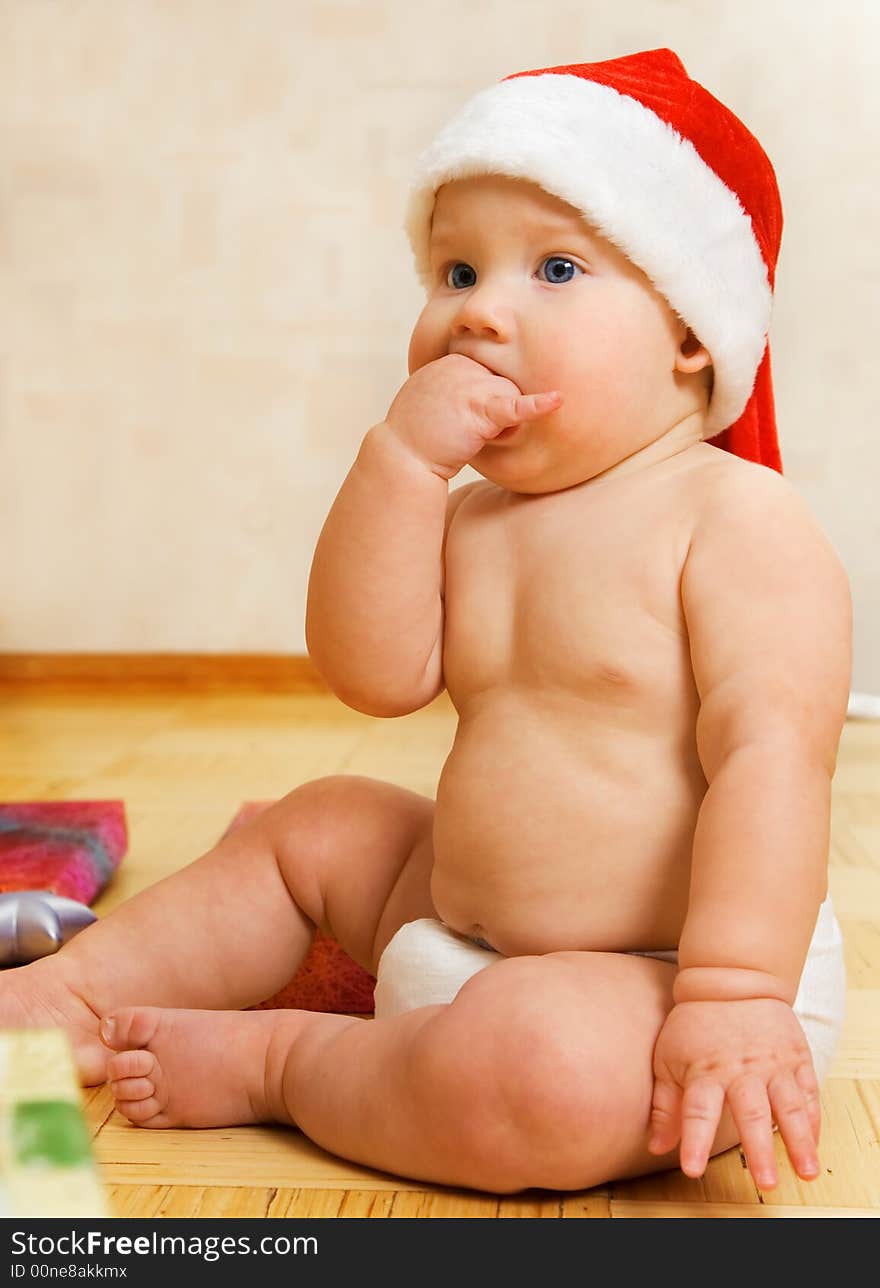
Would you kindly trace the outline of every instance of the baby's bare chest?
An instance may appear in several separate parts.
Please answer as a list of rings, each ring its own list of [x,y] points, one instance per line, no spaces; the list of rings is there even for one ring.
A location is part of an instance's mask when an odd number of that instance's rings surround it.
[[[606,488],[591,498],[575,490],[541,497],[512,497],[497,490],[476,491],[463,502],[451,525],[446,545],[444,667],[447,688],[457,707],[486,690],[504,684],[568,691],[581,698],[655,704],[665,692],[680,708],[682,695],[694,695],[687,632],[681,605],[680,580],[692,528],[691,509],[674,490],[642,486]]]

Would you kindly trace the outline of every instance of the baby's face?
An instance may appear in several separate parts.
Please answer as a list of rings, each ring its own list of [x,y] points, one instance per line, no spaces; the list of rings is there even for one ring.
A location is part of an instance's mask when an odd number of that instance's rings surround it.
[[[560,490],[596,476],[660,437],[706,402],[706,393],[680,351],[689,331],[640,269],[609,241],[593,231],[576,209],[527,181],[498,176],[481,176],[445,184],[437,193],[431,234],[431,284],[428,300],[414,328],[409,349],[409,374],[449,353],[462,353],[514,382],[525,394],[560,389],[565,400],[558,410],[524,425],[509,439],[486,446],[470,464],[485,477],[510,490],[533,493]]]

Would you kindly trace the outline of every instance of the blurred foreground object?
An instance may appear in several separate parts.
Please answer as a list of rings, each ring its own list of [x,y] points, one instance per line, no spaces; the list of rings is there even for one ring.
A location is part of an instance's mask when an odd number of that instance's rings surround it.
[[[97,1167],[93,1158],[89,1131],[82,1112],[81,1095],[69,1042],[62,1029],[0,1031],[0,1217],[105,1217],[109,1214]]]

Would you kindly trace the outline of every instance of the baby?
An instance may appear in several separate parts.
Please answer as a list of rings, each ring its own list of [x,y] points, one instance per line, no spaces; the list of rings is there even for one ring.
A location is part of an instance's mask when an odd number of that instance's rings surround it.
[[[777,1183],[774,1126],[799,1177],[818,1175],[819,1087],[835,1050],[845,989],[839,929],[826,893],[831,787],[850,682],[850,604],[847,577],[830,543],[779,469],[766,335],[782,218],[772,169],[756,139],[665,50],[510,77],[473,98],[421,158],[407,225],[428,298],[409,343],[409,377],[362,445],[319,536],[308,594],[309,652],[339,698],[356,710],[388,718],[420,709],[447,688],[459,719],[434,801],[377,780],[343,776],[306,783],[189,866],[122,905],[52,957],[3,975],[4,1022],[68,1026],[86,1083],[108,1078],[119,1108],[136,1125],[202,1127],[264,1121],[287,1122],[346,1159],[422,1180],[507,1193],[535,1186],[565,1191],[678,1164],[692,1177],[738,1140],[759,1188]],[[241,1011],[289,981],[318,926],[377,977],[375,1020],[299,1011]],[[450,493],[448,484],[467,463],[482,477]]]

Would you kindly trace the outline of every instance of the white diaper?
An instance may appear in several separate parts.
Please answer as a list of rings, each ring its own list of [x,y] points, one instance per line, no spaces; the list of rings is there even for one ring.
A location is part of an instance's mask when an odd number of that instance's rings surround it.
[[[435,919],[427,918],[404,924],[388,944],[379,961],[375,991],[375,1018],[384,1018],[424,1006],[451,1002],[468,979],[503,956],[496,951],[479,945]],[[821,906],[793,1008],[804,1031],[812,1056],[818,1081],[824,1081],[836,1050],[844,1014],[846,984],[842,936],[829,895]],[[676,953],[667,951],[634,953],[675,961]]]

